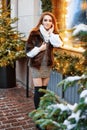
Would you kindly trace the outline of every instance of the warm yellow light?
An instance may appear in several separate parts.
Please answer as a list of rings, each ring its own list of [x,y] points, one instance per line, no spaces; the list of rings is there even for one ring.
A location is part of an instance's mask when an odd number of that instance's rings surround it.
[[[69,31],[65,30],[65,34],[68,34],[68,32]]]
[[[66,37],[62,40],[65,42],[67,42],[69,40],[68,37]]]
[[[62,14],[62,18],[65,18],[65,14]]]
[[[70,2],[70,0],[66,0],[66,2]]]

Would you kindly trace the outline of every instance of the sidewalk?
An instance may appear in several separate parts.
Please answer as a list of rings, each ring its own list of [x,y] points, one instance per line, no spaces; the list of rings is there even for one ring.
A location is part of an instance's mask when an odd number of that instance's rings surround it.
[[[0,89],[0,130],[36,130],[35,124],[34,123],[30,117],[29,119],[28,113],[32,111],[33,109],[34,111],[33,98],[33,94],[31,90],[30,90],[29,94],[29,98],[26,98],[26,92],[25,88],[21,85],[16,85],[18,86],[14,88],[4,89]]]

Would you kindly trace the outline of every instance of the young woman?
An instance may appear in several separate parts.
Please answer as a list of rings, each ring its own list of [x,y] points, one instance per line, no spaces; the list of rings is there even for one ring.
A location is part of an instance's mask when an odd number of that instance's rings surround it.
[[[46,89],[49,81],[50,73],[52,68],[53,62],[53,47],[58,47],[62,46],[63,43],[60,38],[58,34],[58,32],[56,22],[55,16],[52,13],[48,12],[43,12],[41,16],[39,21],[36,27],[31,30],[33,31],[31,31],[27,41],[26,51],[27,55],[30,59],[30,67],[32,75],[34,86],[35,91],[34,92],[34,100],[35,108],[37,109],[39,104],[40,98],[41,97],[43,96],[43,93],[38,91],[40,88],[45,89]]]

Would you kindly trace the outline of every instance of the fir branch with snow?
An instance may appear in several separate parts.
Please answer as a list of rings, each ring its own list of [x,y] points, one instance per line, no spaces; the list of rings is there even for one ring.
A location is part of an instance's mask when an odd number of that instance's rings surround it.
[[[58,83],[58,87],[60,87],[64,86],[64,91],[69,87],[74,86],[77,82],[80,87],[79,90],[80,91],[84,90],[82,89],[87,89],[87,74],[84,74],[80,76],[70,76]]]
[[[35,122],[37,124],[41,127],[42,130],[58,130],[56,129],[61,130],[86,130],[87,128],[87,90],[84,90],[80,95],[80,99],[79,103],[76,104],[76,103],[73,105],[56,102],[57,103],[52,102],[50,103],[51,100],[48,97],[47,101],[45,98],[46,92],[42,99],[41,100],[40,102],[44,102],[45,99],[45,102],[49,102],[47,108],[46,106],[44,110],[41,104],[41,107],[40,105],[38,109],[33,111],[34,112],[29,113],[29,115]],[[49,95],[52,95],[53,92],[49,91]],[[44,104],[43,105],[44,107]]]
[[[73,27],[73,33],[72,34],[73,38],[79,38],[80,41],[87,42],[87,25],[80,23],[82,24],[77,25]]]

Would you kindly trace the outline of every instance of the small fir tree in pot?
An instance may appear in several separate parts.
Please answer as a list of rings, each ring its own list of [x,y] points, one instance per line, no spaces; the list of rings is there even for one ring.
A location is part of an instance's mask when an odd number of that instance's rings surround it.
[[[11,75],[9,74],[14,72],[14,76],[15,76],[16,76],[15,71],[15,69],[13,72],[12,68],[12,66],[14,70],[15,68],[14,63],[16,63],[14,62],[20,58],[25,57],[25,45],[23,41],[21,40],[23,36],[22,33],[18,32],[14,26],[13,25],[17,22],[18,18],[11,18],[10,15],[11,10],[10,10],[7,8],[0,8],[0,75],[3,75],[1,76],[0,77],[0,88],[11,86],[15,86],[15,81],[16,83],[15,77],[14,77],[14,81],[13,81],[12,85],[9,83],[7,83],[9,79],[8,78],[8,77],[12,79],[13,75]],[[11,67],[11,72],[8,72],[9,66]],[[7,81],[5,85],[2,84],[6,81]],[[4,75],[3,73],[4,70]],[[6,80],[5,78],[6,76]],[[6,85],[7,84],[9,85]]]

